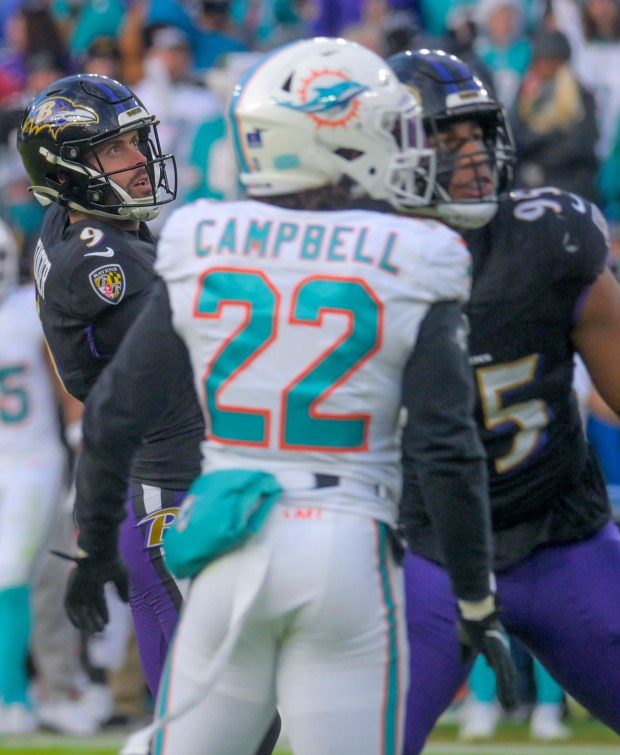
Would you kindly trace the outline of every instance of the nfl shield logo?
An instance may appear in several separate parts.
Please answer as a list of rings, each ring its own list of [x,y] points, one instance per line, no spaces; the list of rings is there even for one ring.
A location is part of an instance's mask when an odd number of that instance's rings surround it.
[[[105,301],[112,304],[118,304],[123,298],[125,291],[125,277],[122,269],[120,265],[108,265],[98,268],[90,273],[89,277],[91,285],[97,295]]]
[[[265,130],[263,129],[256,128],[251,132],[247,132],[246,136],[247,142],[249,148],[257,148],[262,147],[262,140],[261,133]]]

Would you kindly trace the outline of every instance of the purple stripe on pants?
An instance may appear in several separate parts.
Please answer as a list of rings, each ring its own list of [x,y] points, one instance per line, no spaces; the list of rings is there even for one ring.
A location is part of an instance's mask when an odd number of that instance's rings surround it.
[[[131,496],[125,503],[126,517],[121,527],[119,542],[120,553],[128,569],[130,580],[130,604],[138,647],[145,678],[152,694],[156,696],[159,682],[164,665],[167,650],[177,623],[182,599],[176,583],[165,567],[159,543],[161,539],[156,520],[151,518],[147,523],[139,524],[145,517],[141,484],[132,486]],[[180,505],[185,493],[162,490],[162,510]],[[169,512],[165,523],[170,524],[174,517]]]
[[[581,542],[539,549],[524,562],[497,575],[501,619],[508,632],[522,641],[543,664],[565,690],[594,715],[620,734],[620,535],[615,524],[610,522],[593,536]],[[426,739],[437,719],[449,704],[466,677],[469,669],[461,666],[455,628],[456,606],[446,570],[424,559],[407,553],[405,561],[407,612],[410,647],[410,681],[405,738],[405,755],[416,755],[421,752]]]

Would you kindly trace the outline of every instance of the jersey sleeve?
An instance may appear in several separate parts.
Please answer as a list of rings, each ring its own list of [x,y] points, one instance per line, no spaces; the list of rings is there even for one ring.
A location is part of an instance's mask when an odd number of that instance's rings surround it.
[[[68,274],[66,297],[69,311],[81,320],[93,319],[105,311],[145,295],[148,291],[154,276],[136,261],[128,257],[106,260],[99,257],[88,258],[76,259]]]
[[[552,187],[546,187],[538,190],[512,192],[506,200],[505,208],[513,217],[507,217],[505,222],[517,222],[532,226],[524,235],[524,243],[531,243],[535,245],[532,251],[544,257],[544,262],[540,265],[555,283],[565,281],[573,287],[585,286],[594,281],[604,268],[610,251],[609,233],[605,219],[598,207],[575,194]]]
[[[593,282],[604,269],[610,254],[610,238],[607,223],[598,207],[574,195],[565,195],[562,197],[564,204],[564,223],[558,225],[562,237],[556,245],[556,254],[555,267],[557,276],[585,286]]]
[[[457,597],[467,600],[477,600],[486,597],[490,590],[491,550],[491,531],[485,455],[474,421],[474,387],[468,357],[466,320],[457,302],[440,302],[431,307],[421,325],[417,342],[405,370],[403,386],[403,403],[409,416],[402,435],[404,483],[400,514],[401,527],[408,541],[414,542],[411,528],[415,528],[420,507],[426,512],[438,537],[442,554]]]
[[[77,466],[76,483],[75,518],[79,529],[78,544],[89,554],[110,554],[116,547],[118,526],[124,517],[123,506],[129,479],[132,458],[143,437],[164,413],[177,388],[192,371],[187,348],[172,327],[170,304],[165,285],[159,279],[154,286],[147,304],[127,334],[113,360],[101,375],[86,401],[83,422],[83,449]]]
[[[465,242],[461,236],[441,223],[433,220],[417,220],[401,218],[400,236],[405,247],[404,254],[409,254],[417,260],[412,269],[412,283],[415,287],[414,295],[430,303],[438,301],[452,300],[464,302],[469,298],[471,287],[472,259]],[[413,229],[409,224],[416,224],[414,236]]]

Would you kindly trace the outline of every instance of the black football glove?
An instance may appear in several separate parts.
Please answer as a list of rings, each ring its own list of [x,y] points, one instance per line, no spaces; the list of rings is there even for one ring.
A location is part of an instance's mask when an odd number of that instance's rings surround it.
[[[461,649],[461,662],[468,663],[474,659],[477,652],[481,652],[495,673],[497,685],[497,698],[504,709],[509,710],[517,706],[518,702],[518,675],[511,656],[509,641],[505,630],[498,618],[497,609],[479,619],[465,619],[459,608],[458,633]]]
[[[76,567],[70,572],[64,602],[66,612],[72,624],[79,629],[89,633],[99,632],[103,630],[109,619],[104,590],[104,584],[111,581],[115,584],[119,597],[126,603],[129,598],[129,588],[126,568],[118,556],[104,559],[88,556],[75,558]]]

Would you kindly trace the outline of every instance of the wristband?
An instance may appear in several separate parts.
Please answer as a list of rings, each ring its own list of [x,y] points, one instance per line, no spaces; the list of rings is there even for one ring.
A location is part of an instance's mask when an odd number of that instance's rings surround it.
[[[484,599],[477,601],[458,600],[458,606],[463,619],[471,621],[480,621],[495,612],[496,608],[494,595],[490,594]]]

